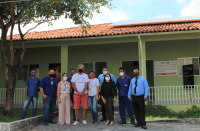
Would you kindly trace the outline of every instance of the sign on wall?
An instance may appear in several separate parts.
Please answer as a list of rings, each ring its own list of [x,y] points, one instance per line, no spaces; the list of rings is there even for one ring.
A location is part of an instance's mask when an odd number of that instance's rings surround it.
[[[154,64],[155,76],[164,76],[177,75],[177,61],[175,60],[173,61],[155,61]]]

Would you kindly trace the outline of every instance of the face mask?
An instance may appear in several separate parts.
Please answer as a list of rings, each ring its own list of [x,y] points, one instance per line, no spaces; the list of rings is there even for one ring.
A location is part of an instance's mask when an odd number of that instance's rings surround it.
[[[32,75],[33,77],[37,74],[35,73],[31,73],[31,77]]]
[[[108,81],[110,80],[110,77],[105,77],[105,80]]]
[[[50,78],[52,78],[56,75],[53,74],[49,74]]]
[[[103,71],[103,75],[106,75],[107,73],[107,71]]]
[[[78,72],[81,73],[83,72],[83,69],[79,69]]]
[[[94,75],[90,75],[90,78],[94,78],[96,76]]]
[[[71,73],[71,77],[72,76],[76,73]]]
[[[120,72],[120,76],[123,76],[125,74],[122,72]]]
[[[63,80],[67,80],[67,77],[64,77]]]
[[[137,77],[139,74],[140,73],[134,73],[134,77]]]

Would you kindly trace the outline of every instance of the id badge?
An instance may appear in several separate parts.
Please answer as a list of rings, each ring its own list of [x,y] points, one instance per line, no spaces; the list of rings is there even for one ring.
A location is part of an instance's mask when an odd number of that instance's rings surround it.
[[[53,83],[55,82],[51,81],[51,85],[53,85]]]
[[[136,87],[134,84],[134,89]]]

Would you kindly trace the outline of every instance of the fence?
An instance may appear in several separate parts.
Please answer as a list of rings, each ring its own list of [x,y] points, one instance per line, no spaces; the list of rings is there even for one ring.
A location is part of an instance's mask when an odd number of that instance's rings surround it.
[[[158,105],[169,105],[186,104],[196,104],[200,103],[200,86],[198,85],[194,85],[190,86],[173,86],[155,87],[150,87],[149,90],[149,95],[148,100],[152,102],[153,104]]]
[[[200,103],[200,85],[195,85],[193,86],[173,86],[155,87],[149,87],[149,94],[148,101],[151,102],[156,105],[165,105],[190,104],[196,104]],[[14,105],[23,105],[25,98],[25,88],[17,88],[15,89],[14,98]],[[6,96],[6,89],[4,88],[0,88],[0,104],[3,104],[5,100]],[[38,100],[38,104],[42,104],[43,101],[41,93],[39,93]]]

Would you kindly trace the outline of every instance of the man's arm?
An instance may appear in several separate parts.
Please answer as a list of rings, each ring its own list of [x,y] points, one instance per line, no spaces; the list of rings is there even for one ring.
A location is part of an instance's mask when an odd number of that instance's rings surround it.
[[[75,86],[75,82],[72,82],[72,86],[73,88],[77,93],[78,95],[80,93]]]
[[[149,86],[147,80],[145,78],[144,82],[144,86],[145,90],[144,88],[145,92],[144,97],[147,98],[149,94]]]
[[[46,97],[49,97],[45,95],[42,87],[40,87],[40,91],[43,97],[43,99],[46,99]]]
[[[131,98],[132,88],[132,82],[130,82],[130,84],[128,94],[128,98],[130,99]]]
[[[25,97],[26,95],[25,99],[28,100],[28,86],[25,86]]]
[[[88,82],[85,82],[85,86],[82,92],[81,91],[81,95],[82,93],[83,95],[86,90],[88,86]]]

